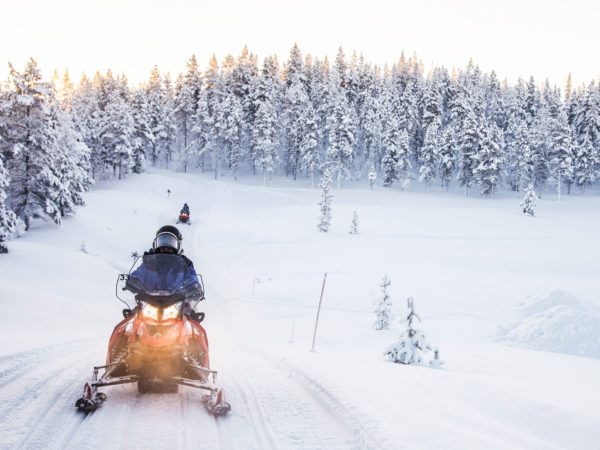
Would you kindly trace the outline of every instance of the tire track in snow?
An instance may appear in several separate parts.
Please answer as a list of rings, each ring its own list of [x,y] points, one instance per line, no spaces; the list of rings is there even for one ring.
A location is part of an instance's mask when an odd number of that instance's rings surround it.
[[[232,391],[236,393],[232,396],[237,399],[236,410],[242,410],[244,404],[244,409],[248,414],[247,418],[250,418],[250,423],[255,432],[254,435],[257,439],[258,448],[265,449],[276,449],[280,448],[268,423],[267,418],[259,398],[254,390],[252,385],[247,382],[240,382],[238,375],[234,374],[231,378],[233,383],[228,384],[228,396]],[[226,435],[230,430],[226,423],[223,423],[223,418],[215,418],[221,436]],[[239,401],[243,401],[243,406]],[[220,447],[223,448],[231,448],[229,447]]]
[[[38,448],[51,446],[53,439],[61,440],[65,428],[77,427],[83,418],[78,415],[73,403],[81,392],[86,373],[89,377],[89,369],[82,362],[83,348],[79,352],[61,355],[49,365],[35,365],[32,370],[0,390],[0,427],[3,431],[4,441],[1,448]]]
[[[59,357],[69,356],[74,351],[79,350],[90,345],[90,343],[97,342],[97,340],[84,340],[82,341],[74,341],[42,347],[31,351],[15,353],[15,354],[0,357],[0,389],[13,381],[18,379],[33,369]]]

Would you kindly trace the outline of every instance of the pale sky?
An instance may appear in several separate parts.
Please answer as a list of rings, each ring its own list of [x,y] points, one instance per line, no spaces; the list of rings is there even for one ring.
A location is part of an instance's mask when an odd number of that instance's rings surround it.
[[[387,1],[383,0],[300,0],[293,2],[278,0],[53,0],[0,1],[0,77],[3,81],[8,73],[7,62],[11,61],[17,70],[22,70],[29,57],[34,57],[41,68],[45,79],[50,79],[55,68],[62,74],[68,68],[72,80],[79,81],[82,73],[92,76],[98,70],[104,72],[110,67],[114,73],[125,73],[131,82],[137,83],[147,79],[153,66],[157,64],[162,74],[170,72],[173,79],[185,69],[185,64],[192,54],[196,54],[201,70],[205,69],[212,54],[221,62],[226,54],[239,55],[244,45],[261,59],[275,53],[283,63],[288,57],[290,48],[296,41],[304,55],[333,58],[341,45],[348,59],[355,50],[373,64],[396,63],[403,49],[407,58],[415,52],[428,69],[433,64],[449,68],[464,68],[471,57],[486,73],[494,69],[501,80],[506,76],[511,84],[520,76],[527,80],[532,74],[540,85],[546,78],[563,89],[569,71],[576,86],[600,78],[599,2],[587,0],[548,0],[544,1],[504,0],[491,2],[472,0]]]

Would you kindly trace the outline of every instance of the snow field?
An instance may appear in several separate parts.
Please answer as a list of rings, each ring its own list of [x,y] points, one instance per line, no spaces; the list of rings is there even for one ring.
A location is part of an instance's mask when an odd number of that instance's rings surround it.
[[[567,197],[560,204],[546,196],[538,202],[538,217],[532,219],[519,213],[519,198],[506,194],[496,199],[465,198],[452,192],[427,193],[350,187],[334,191],[332,228],[328,234],[317,233],[319,191],[276,178],[271,187],[256,186],[256,180],[215,181],[208,176],[157,171],[123,181],[99,185],[87,198],[88,205],[59,229],[43,224],[9,245],[12,253],[0,259],[0,298],[7,320],[0,334],[0,396],[2,435],[0,448],[165,448],[458,448],[595,448],[600,438],[599,388],[600,360],[521,348],[493,341],[497,328],[565,304],[567,296],[533,307],[514,308],[515,303],[535,293],[562,288],[594,310],[598,292],[600,199],[592,195]],[[104,362],[106,341],[124,306],[113,297],[117,273],[129,270],[132,252],[147,249],[158,226],[174,222],[184,201],[191,206],[192,226],[182,225],[183,246],[206,283],[207,301],[202,304],[214,367],[233,407],[230,417],[215,419],[206,414],[194,389],[182,388],[178,394],[138,395],[134,385],[106,388],[107,402],[95,413],[83,418],[72,406],[93,366]],[[381,352],[402,333],[398,319],[405,314],[407,296],[413,296],[422,329],[445,363],[442,370],[388,363]],[[380,294],[379,284],[386,273],[392,283],[389,289],[396,317],[390,330],[372,330],[374,301]],[[315,352],[310,352],[315,316],[324,272],[328,273]],[[348,235],[354,209],[360,218],[359,235]],[[88,254],[78,249],[85,240]]]

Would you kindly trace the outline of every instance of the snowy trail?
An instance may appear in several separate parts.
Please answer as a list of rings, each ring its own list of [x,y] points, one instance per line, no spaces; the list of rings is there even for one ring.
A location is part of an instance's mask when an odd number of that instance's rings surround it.
[[[600,436],[597,381],[600,370],[599,360],[502,346],[488,341],[489,332],[510,318],[508,305],[554,280],[552,270],[532,283],[520,283],[520,268],[509,270],[517,259],[542,271],[541,256],[529,256],[510,235],[502,245],[507,247],[505,261],[489,272],[507,274],[506,282],[491,291],[483,281],[472,292],[451,277],[478,273],[469,259],[481,252],[479,241],[491,243],[503,233],[486,222],[479,232],[434,227],[416,211],[422,198],[404,196],[408,201],[385,221],[367,218],[388,208],[373,203],[372,191],[339,193],[339,209],[351,214],[355,201],[362,202],[365,232],[360,238],[348,238],[346,226],[326,237],[314,232],[315,191],[298,188],[272,188],[213,180],[208,177],[160,172],[91,191],[88,206],[58,229],[43,226],[14,242],[11,258],[0,260],[0,300],[21,297],[21,302],[3,301],[7,320],[0,343],[0,449],[158,449],[169,448],[198,449],[497,448],[596,448]],[[233,409],[228,417],[209,416],[201,402],[202,392],[181,385],[177,394],[139,394],[135,385],[104,387],[108,399],[97,411],[84,416],[73,407],[94,365],[103,364],[111,328],[120,320],[122,306],[114,297],[115,275],[131,266],[130,252],[145,250],[158,226],[173,222],[184,200],[192,209],[192,225],[180,227],[184,235],[183,248],[205,280],[207,299],[197,308],[205,313],[212,365]],[[392,365],[382,358],[381,349],[396,337],[397,331],[373,333],[370,306],[379,278],[390,266],[396,272],[394,298],[416,293],[427,328],[447,363],[444,370]],[[582,285],[582,293],[598,291],[591,253],[565,252],[571,271],[562,276],[567,288]],[[424,246],[433,255],[441,245],[454,250],[457,238],[470,250],[465,258],[452,261],[453,272],[444,274],[448,263],[420,257],[416,247]],[[325,268],[330,273],[315,353],[309,352],[316,304]],[[437,288],[418,273],[424,263],[452,284]],[[596,236],[598,219],[581,209],[585,233]],[[408,258],[378,261],[378,255],[389,246]],[[549,242],[562,235],[563,224],[546,230]],[[534,235],[531,222],[518,223],[523,236]],[[24,283],[23,273],[36,273],[35,283]],[[503,212],[488,210],[503,227]],[[293,320],[296,332],[294,342],[289,338]],[[85,239],[90,253],[78,250]],[[389,191],[388,201],[400,199]]]
[[[263,449],[312,448],[342,449],[355,447],[353,433],[335,411],[328,408],[290,374],[289,368],[274,363],[249,345],[240,345],[229,328],[231,323],[215,285],[209,281],[210,297],[205,304],[207,312],[206,324],[211,345],[212,367],[219,371],[220,384],[225,387],[228,401],[233,405],[230,416],[215,418],[207,413],[201,401],[202,392],[181,385],[178,394],[138,394],[136,385],[105,387],[107,399],[97,411],[85,415],[76,411],[73,403],[81,394],[83,383],[90,378],[93,366],[104,362],[106,344],[105,339],[65,342],[6,356],[0,358],[0,429],[5,430],[0,442],[0,449],[68,448],[72,449],[139,448],[159,449],[170,448],[193,449]],[[211,208],[217,198],[225,193],[213,190],[202,194],[207,202],[190,227],[183,227],[186,254],[196,262],[196,253],[202,255],[203,233],[211,217]],[[189,197],[197,194],[198,186],[179,186],[179,192],[187,188]],[[107,265],[122,271],[126,263],[108,260]],[[164,220],[167,211],[159,211],[158,215]],[[209,265],[205,271],[212,273]],[[107,340],[110,330],[105,330]]]

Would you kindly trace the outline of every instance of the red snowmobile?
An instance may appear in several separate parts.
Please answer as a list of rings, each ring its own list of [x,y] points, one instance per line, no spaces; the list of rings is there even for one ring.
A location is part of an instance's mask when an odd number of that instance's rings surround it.
[[[137,383],[138,392],[177,392],[179,385],[189,386],[207,391],[201,399],[209,412],[215,415],[225,415],[232,409],[225,399],[223,390],[216,384],[217,372],[210,369],[208,343],[205,330],[200,324],[204,318],[204,313],[194,311],[185,300],[174,296],[148,296],[142,300],[136,299],[137,306],[133,309],[127,308],[123,310],[124,319],[114,329],[109,341],[106,365],[94,367],[91,381],[85,383],[83,395],[75,404],[78,409],[86,412],[93,411],[106,399],[106,395],[97,390],[102,387],[130,383]],[[130,275],[120,274],[118,280],[126,280]]]
[[[184,223],[190,225],[190,218],[189,214],[184,213],[180,213],[177,223]]]

